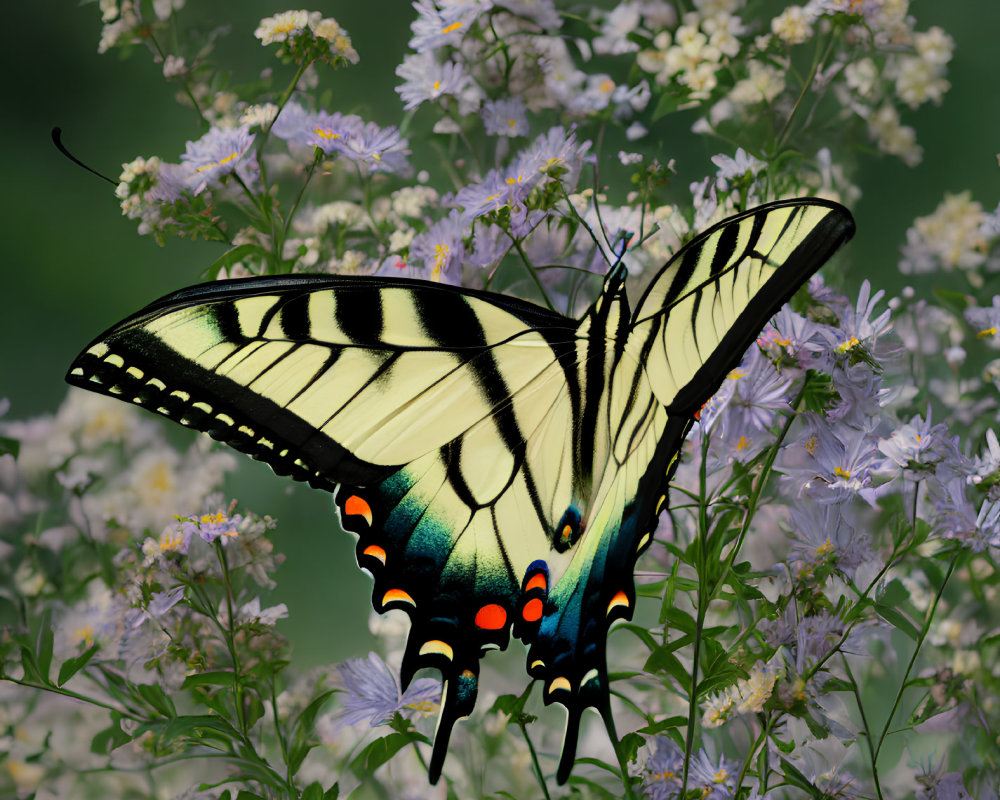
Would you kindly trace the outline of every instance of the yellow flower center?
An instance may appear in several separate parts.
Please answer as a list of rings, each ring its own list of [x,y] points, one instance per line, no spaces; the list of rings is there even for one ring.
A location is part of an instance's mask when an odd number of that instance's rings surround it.
[[[852,336],[847,340],[840,344],[837,349],[841,353],[845,353],[852,349],[860,344],[859,340],[855,337]]]
[[[997,329],[994,325],[993,327],[987,328],[978,332],[978,338],[984,338],[997,335]]]
[[[92,625],[86,625],[73,632],[73,639],[75,643],[83,642],[87,648],[91,647],[93,644],[94,629]]]
[[[442,243],[435,246],[434,264],[431,275],[432,280],[440,281],[440,274],[450,256],[450,249],[447,244]]]
[[[851,474],[849,470],[846,470],[838,466],[834,471],[834,474],[838,477],[846,479],[850,478]]]
[[[441,33],[445,34],[453,32],[457,30],[462,26],[462,22],[456,22],[442,29]]]

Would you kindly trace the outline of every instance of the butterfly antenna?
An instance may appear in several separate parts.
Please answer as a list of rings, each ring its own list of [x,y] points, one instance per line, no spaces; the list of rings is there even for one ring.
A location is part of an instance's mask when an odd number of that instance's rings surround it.
[[[79,166],[98,177],[117,187],[119,182],[110,178],[86,164],[74,156],[64,145],[61,139],[62,131],[60,127],[56,126],[51,130],[51,137],[54,144],[59,151],[68,159]]]

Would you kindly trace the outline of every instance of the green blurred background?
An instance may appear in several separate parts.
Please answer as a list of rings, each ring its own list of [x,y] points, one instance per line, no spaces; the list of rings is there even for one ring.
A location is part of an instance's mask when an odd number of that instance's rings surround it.
[[[137,236],[135,223],[121,216],[111,187],[65,160],[50,143],[50,128],[61,125],[65,145],[85,162],[116,179],[122,163],[140,155],[176,160],[186,141],[201,134],[195,114],[173,103],[174,88],[162,82],[159,66],[138,50],[126,61],[115,52],[99,55],[100,17],[97,3],[80,6],[66,0],[6,4],[4,17],[8,32],[2,56],[7,85],[0,146],[3,301],[0,317],[0,396],[11,399],[10,419],[54,411],[66,394],[62,376],[71,359],[99,332],[162,294],[198,281],[202,270],[222,253],[220,244],[171,240],[161,249],[151,238]],[[955,38],[957,48],[947,76],[953,84],[942,105],[904,114],[903,123],[915,126],[925,154],[922,165],[911,169],[890,157],[865,156],[857,178],[864,195],[854,208],[859,230],[844,259],[845,283],[852,293],[864,277],[891,291],[904,285],[897,271],[898,249],[914,217],[931,213],[946,192],[969,190],[989,210],[1000,200],[997,154],[1000,148],[1000,62],[995,53],[1000,6],[991,2],[947,3],[919,0],[910,4],[920,30],[939,24]],[[295,644],[297,667],[303,668],[367,652],[370,582],[355,566],[352,538],[338,532],[329,496],[275,477],[266,467],[247,461],[225,492],[279,519],[276,545],[287,557],[271,602],[287,602],[291,616],[279,625]],[[385,126],[399,121],[401,113],[394,70],[404,53],[413,11],[408,2],[327,2],[314,6],[347,27],[362,60],[356,68],[322,72],[323,86],[332,90],[331,110],[352,111]],[[250,80],[275,62],[251,35],[259,19],[286,8],[273,2],[189,0],[185,15],[231,21],[234,33],[216,52],[215,61],[231,67],[237,82]],[[682,176],[694,178],[711,173],[712,143],[698,141],[687,132],[694,117],[682,114],[666,119],[654,135],[679,146],[662,158],[677,157]]]

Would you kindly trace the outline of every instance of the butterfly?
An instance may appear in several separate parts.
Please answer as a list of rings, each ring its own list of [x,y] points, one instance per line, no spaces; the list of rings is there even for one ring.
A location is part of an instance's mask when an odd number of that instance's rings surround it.
[[[406,610],[411,623],[400,672],[404,687],[422,667],[439,669],[445,683],[428,774],[433,783],[440,775],[454,723],[473,711],[484,652],[508,647],[511,634],[527,644],[527,675],[541,682],[544,702],[563,704],[568,714],[556,779],[565,783],[573,766],[582,711],[591,706],[610,719],[606,640],[612,621],[631,618],[636,601],[633,573],[637,558],[649,546],[684,439],[697,415],[772,316],[855,232],[851,214],[836,202],[809,198],[768,203],[724,220],[693,239],[659,271],[632,311],[625,290],[626,269],[620,263],[611,269],[596,300],[578,320],[508,296],[422,281],[381,277],[294,275],[227,280],[186,288],[157,301],[102,334],[74,361],[66,378],[72,384],[132,402],[204,433],[270,465],[274,471],[333,493],[343,528],[357,535],[357,563],[374,577],[373,607]]]

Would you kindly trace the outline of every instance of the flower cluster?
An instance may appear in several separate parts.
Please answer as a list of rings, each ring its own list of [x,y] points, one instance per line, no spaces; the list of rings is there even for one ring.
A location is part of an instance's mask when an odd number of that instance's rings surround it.
[[[954,42],[942,28],[921,29],[906,0],[824,0],[764,8],[736,0],[631,0],[608,7],[541,0],[415,0],[405,52],[388,55],[397,80],[384,105],[338,106],[329,68],[343,79],[373,45],[317,11],[288,10],[232,28],[262,61],[258,81],[239,84],[210,61],[221,31],[187,26],[184,0],[101,0],[101,51],[147,48],[200,129],[172,161],[154,155],[124,164],[117,192],[122,212],[163,245],[172,236],[211,238],[229,247],[206,272],[212,277],[309,272],[407,277],[507,292],[574,316],[590,306],[612,264],[624,264],[638,292],[690,237],[723,218],[769,200],[810,194],[853,204],[859,151],[876,149],[915,166],[923,153],[906,115],[946,94]],[[915,282],[892,297],[866,281],[851,295],[817,277],[770,324],[698,415],[673,478],[669,506],[638,569],[639,623],[612,630],[613,715],[625,736],[584,728],[572,791],[597,798],[986,797],[996,787],[995,735],[1000,719],[996,607],[1000,590],[1000,402],[1000,293],[993,298],[1000,216],[960,192],[908,230],[899,271]],[[179,451],[154,423],[120,403],[73,391],[55,415],[0,425],[0,571],[4,576],[0,654],[0,794],[21,796],[262,797],[410,796],[422,778],[442,686],[427,678],[400,683],[406,626],[391,614],[371,624],[379,653],[297,673],[280,628],[290,609],[269,599],[282,558],[274,549],[274,519],[224,502],[217,490],[237,461],[201,439]],[[436,796],[546,796],[562,726],[506,667],[484,659],[478,712],[462,724]],[[679,110],[691,113],[690,134],[723,151],[685,171],[700,179],[679,186],[678,165],[656,137],[661,120]],[[978,297],[930,288],[957,269]],[[899,738],[913,757],[889,766],[882,745]]]

